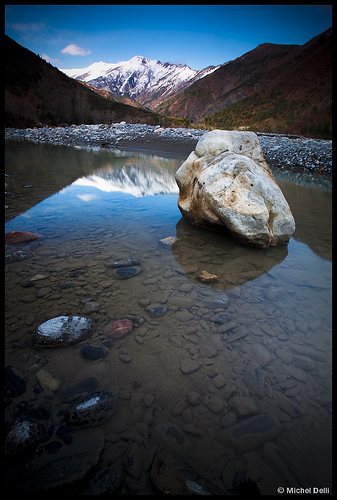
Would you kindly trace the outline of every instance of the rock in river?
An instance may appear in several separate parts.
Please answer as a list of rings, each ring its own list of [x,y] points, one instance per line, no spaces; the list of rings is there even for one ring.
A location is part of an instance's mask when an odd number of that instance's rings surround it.
[[[22,231],[12,231],[5,234],[5,244],[12,245],[22,244],[30,242],[40,237],[40,235],[39,234]]]
[[[65,417],[67,424],[71,427],[79,429],[80,428],[97,426],[108,420],[112,415],[114,413],[117,401],[117,396],[113,393],[103,388],[98,388],[78,400],[71,405],[66,412]]]
[[[178,206],[184,218],[195,225],[212,229],[221,229],[229,233],[241,243],[259,247],[266,247],[270,245],[286,244],[295,230],[295,222],[289,206],[264,159],[262,150],[256,134],[252,132],[214,130],[205,134],[199,141],[196,147],[176,173],[176,180],[179,187]]]
[[[223,495],[227,494],[219,488],[200,470],[189,460],[185,456],[178,452],[166,452],[162,449],[156,456],[151,469],[150,476],[151,481],[160,494],[165,495]]]
[[[93,321],[90,319],[83,316],[60,316],[51,319],[41,324],[33,334],[30,342],[32,347],[38,348],[53,347],[60,347],[74,344],[88,338],[93,332]]]
[[[133,322],[129,319],[120,319],[122,320],[113,321],[108,324],[105,328],[104,330],[105,334],[112,338],[117,339],[124,338],[127,334],[131,332],[133,328]]]

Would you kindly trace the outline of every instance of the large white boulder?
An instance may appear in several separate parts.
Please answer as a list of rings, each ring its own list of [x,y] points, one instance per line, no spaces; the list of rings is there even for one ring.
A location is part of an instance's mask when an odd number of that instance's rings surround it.
[[[184,218],[195,225],[207,228],[228,230],[232,236],[242,243],[259,247],[266,247],[270,245],[286,244],[295,230],[295,222],[289,206],[264,159],[262,150],[256,134],[252,132],[214,130],[205,134],[199,141],[195,149],[178,170],[175,177],[179,188],[178,206]]]

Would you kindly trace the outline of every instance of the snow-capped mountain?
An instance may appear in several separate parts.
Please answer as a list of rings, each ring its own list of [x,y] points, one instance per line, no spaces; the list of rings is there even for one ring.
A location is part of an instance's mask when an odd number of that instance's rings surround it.
[[[108,63],[100,62],[94,63],[86,68],[78,69],[62,69],[63,72],[70,77],[86,82],[99,89],[103,89],[114,94],[128,96],[139,103],[152,109],[158,104],[168,97],[181,91],[194,82],[218,69],[220,66],[210,66],[202,70],[194,70],[185,65],[179,65],[167,63],[163,63],[158,60],[153,60],[140,56],[135,56],[128,61],[123,61],[116,63]]]

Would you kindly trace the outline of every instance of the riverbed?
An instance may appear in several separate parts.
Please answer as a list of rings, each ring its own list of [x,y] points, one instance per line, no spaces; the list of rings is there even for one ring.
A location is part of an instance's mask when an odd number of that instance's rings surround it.
[[[115,414],[102,425],[106,442],[95,469],[119,468],[125,475],[121,494],[156,494],[149,477],[154,450],[151,438],[157,425],[167,421],[184,432],[190,444],[185,456],[220,488],[234,495],[240,482],[254,481],[262,494],[277,494],[277,488],[286,486],[331,487],[331,335],[332,331],[331,264],[331,189],[327,183],[313,187],[311,178],[273,171],[296,219],[296,231],[287,246],[259,249],[243,246],[223,235],[192,227],[183,220],[177,206],[178,191],[173,175],[188,155],[113,148],[84,148],[27,142],[6,141],[6,189],[15,196],[6,199],[6,232],[17,230],[41,234],[35,241],[5,250],[8,257],[19,249],[28,255],[24,260],[6,259],[6,309],[5,362],[19,371],[26,384],[25,393],[9,399],[6,415],[8,428],[22,415],[22,408],[45,409],[48,414],[48,431],[39,444],[32,462],[50,460],[54,450],[70,449],[84,434],[71,430],[72,444],[60,438],[59,428],[64,425],[64,414],[68,405],[60,400],[57,391],[43,390],[35,375],[42,368],[59,381],[61,390],[94,376],[98,385],[116,394],[118,401]],[[30,346],[31,335],[42,322],[61,315],[86,315],[95,322],[94,333],[90,338],[73,346],[36,350]],[[246,449],[233,432],[241,422],[262,422],[265,415],[277,421],[277,434],[271,437],[263,426]],[[125,338],[111,341],[104,331],[110,321],[131,318],[134,328]],[[137,274],[122,280],[117,278],[111,264],[128,256],[140,262]],[[103,346],[108,354],[96,360],[83,357],[82,345]],[[137,442],[136,468],[125,463],[125,453]],[[205,282],[200,279],[202,271],[217,275],[217,281]]]

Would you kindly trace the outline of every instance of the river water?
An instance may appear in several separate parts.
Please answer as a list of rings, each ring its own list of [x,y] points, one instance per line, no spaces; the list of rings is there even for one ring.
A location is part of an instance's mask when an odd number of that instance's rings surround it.
[[[49,406],[52,431],[48,441],[41,444],[38,450],[40,461],[50,448],[47,442],[62,442],[54,433],[63,422],[62,412],[66,407],[52,391],[42,391],[35,374],[41,367],[61,382],[62,389],[93,376],[100,386],[114,392],[118,398],[117,413],[103,425],[106,440],[98,468],[123,467],[125,451],[134,440],[140,447],[140,474],[127,475],[126,481],[135,494],[152,493],[148,480],[151,430],[159,422],[168,421],[185,432],[192,444],[187,457],[219,486],[233,493],[238,482],[250,479],[256,482],[262,494],[276,494],[279,487],[331,488],[331,347],[332,341],[331,190],[298,183],[289,175],[274,173],[296,219],[296,231],[286,247],[259,249],[243,246],[222,235],[191,226],[184,221],[177,206],[178,190],[173,176],[184,160],[184,156],[136,151],[87,149],[9,141],[6,145],[6,191],[15,195],[6,197],[6,232],[17,230],[39,233],[41,238],[16,248],[6,247],[7,254],[19,249],[28,253],[28,259],[5,265],[6,302],[5,363],[19,369],[27,384],[25,393],[13,399],[5,417],[10,424],[17,407],[25,401],[37,407]],[[55,316],[88,314],[87,302],[96,304],[90,315],[96,324],[92,338],[73,346],[37,351],[28,346],[30,335],[43,322]],[[271,415],[279,421],[282,430],[270,440],[262,429],[252,445],[238,446],[227,435],[238,423],[262,415]],[[104,328],[110,321],[129,317],[143,318],[124,339],[112,342],[105,357],[94,361],[80,356],[83,343],[99,346],[106,340]],[[126,280],[117,280],[109,264],[128,256],[139,259],[141,272]],[[199,277],[203,269],[219,278],[213,282],[202,282]],[[167,307],[163,316],[154,316],[148,308]],[[169,237],[175,238],[173,245],[160,241]],[[33,277],[34,286],[28,288],[23,284]]]

